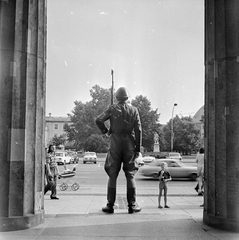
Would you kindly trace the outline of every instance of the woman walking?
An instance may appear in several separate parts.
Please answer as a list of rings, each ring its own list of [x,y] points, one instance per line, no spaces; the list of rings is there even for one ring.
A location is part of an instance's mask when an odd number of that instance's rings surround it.
[[[59,174],[59,172],[55,156],[55,152],[54,147],[53,145],[49,145],[48,151],[46,155],[46,160],[45,171],[47,182],[47,183],[44,189],[44,193],[45,195],[48,190],[51,190],[51,193],[50,198],[53,199],[57,200],[60,199],[56,196],[57,192],[56,188],[57,184],[57,178]]]

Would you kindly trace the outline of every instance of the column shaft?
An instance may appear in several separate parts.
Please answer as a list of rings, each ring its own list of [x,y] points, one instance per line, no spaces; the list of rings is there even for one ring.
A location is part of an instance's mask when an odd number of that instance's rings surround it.
[[[239,10],[238,0],[225,1],[223,0],[213,0],[215,1],[205,0],[205,66],[206,73],[205,80],[205,189],[205,199],[204,220],[207,224],[230,230],[239,230],[239,190],[238,186],[239,178],[239,163],[238,159],[239,139],[239,51],[239,18],[238,14]]]
[[[22,229],[32,227],[43,222],[44,208],[44,200],[42,191],[43,187],[44,140],[45,110],[45,79],[46,57],[46,0],[40,0],[32,1],[28,0],[20,1],[8,0],[10,1],[0,1],[0,157],[0,180],[3,186],[0,190],[0,230],[5,231]]]

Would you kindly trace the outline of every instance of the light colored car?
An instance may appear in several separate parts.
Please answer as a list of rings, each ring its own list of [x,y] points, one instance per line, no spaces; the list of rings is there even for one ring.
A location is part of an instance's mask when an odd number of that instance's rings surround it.
[[[78,163],[79,162],[79,158],[76,152],[70,151],[68,151],[68,153],[71,158],[70,163]]]
[[[182,159],[182,155],[181,157],[180,153],[174,152],[170,152],[169,154],[169,158],[172,159],[177,159],[181,161]]]
[[[63,151],[56,151],[55,155],[57,160],[57,163],[60,164],[65,164],[63,163],[67,164],[70,164],[71,160],[71,157],[67,152]]]
[[[144,163],[145,164],[151,163],[151,162],[155,161],[155,157],[151,156],[144,156],[142,159],[142,160]]]
[[[171,175],[172,179],[179,178],[189,178],[192,180],[196,180],[197,178],[197,167],[191,166],[183,163],[179,160],[173,159],[156,159],[155,161],[146,165],[142,166],[139,170],[139,174],[148,177],[158,178],[158,173],[161,169],[162,163],[165,162],[168,164],[167,170]]]
[[[85,152],[83,158],[83,163],[85,164],[87,162],[92,162],[96,164],[97,162],[97,156],[95,152]]]

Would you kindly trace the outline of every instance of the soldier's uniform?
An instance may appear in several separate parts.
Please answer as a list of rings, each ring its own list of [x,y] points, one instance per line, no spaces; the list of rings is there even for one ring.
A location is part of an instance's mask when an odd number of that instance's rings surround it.
[[[119,88],[116,93],[117,103],[109,106],[101,115],[96,118],[96,124],[103,134],[110,134],[110,142],[105,164],[105,170],[109,177],[108,183],[107,198],[108,202],[105,208],[101,208],[104,212],[113,213],[113,209],[116,193],[116,182],[122,163],[123,165],[123,170],[125,174],[127,182],[127,198],[129,210],[129,213],[137,212],[141,210],[136,203],[135,197],[136,193],[135,188],[135,181],[134,176],[138,169],[135,159],[140,151],[142,135],[141,124],[139,114],[137,108],[125,102],[128,98],[127,90],[124,88]],[[110,129],[106,128],[105,121],[110,120]]]

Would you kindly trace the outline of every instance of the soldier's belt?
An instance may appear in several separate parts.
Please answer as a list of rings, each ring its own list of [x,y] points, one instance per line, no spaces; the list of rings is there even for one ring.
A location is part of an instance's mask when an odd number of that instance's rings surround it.
[[[133,131],[128,131],[116,130],[112,130],[111,133],[116,134],[131,134],[132,132]]]

